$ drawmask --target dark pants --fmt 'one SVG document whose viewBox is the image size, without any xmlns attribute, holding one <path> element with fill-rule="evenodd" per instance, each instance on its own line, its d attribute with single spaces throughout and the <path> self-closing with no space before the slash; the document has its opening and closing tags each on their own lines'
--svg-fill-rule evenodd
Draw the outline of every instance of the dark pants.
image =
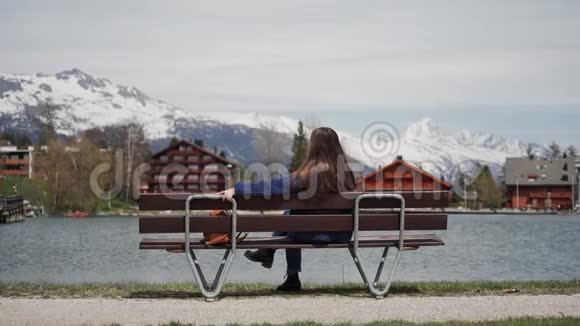
<svg viewBox="0 0 580 326">
<path fill-rule="evenodd" d="M 345 243 L 349 242 L 352 236 L 352 232 L 274 232 L 272 236 L 286 236 L 297 242 L 302 243 L 322 244 L 329 243 Z M 301 249 L 291 248 L 286 249 L 287 274 L 295 274 L 301 272 Z"/>
<path fill-rule="evenodd" d="M 288 275 L 296 274 L 301 272 L 301 249 L 290 248 L 286 249 L 287 272 Z M 290 232 L 274 232 L 272 236 L 289 236 Z"/>
<path fill-rule="evenodd" d="M 297 242 L 317 244 L 332 243 L 345 243 L 349 242 L 352 236 L 352 232 L 274 232 L 272 236 L 286 236 Z M 291 248 L 293 249 L 286 249 L 287 273 L 289 275 L 301 272 L 301 249 Z M 284 215 L 291 215 L 289 210 L 284 211 Z"/>
</svg>

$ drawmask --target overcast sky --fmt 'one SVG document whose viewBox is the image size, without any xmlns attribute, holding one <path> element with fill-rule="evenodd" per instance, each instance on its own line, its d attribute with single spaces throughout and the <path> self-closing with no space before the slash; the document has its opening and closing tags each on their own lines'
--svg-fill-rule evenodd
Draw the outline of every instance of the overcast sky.
<svg viewBox="0 0 580 326">
<path fill-rule="evenodd" d="M 427 1 L 228 1 L 33 1 L 0 1 L 0 71 L 14 73 L 53 73 L 74 67 L 119 83 L 135 86 L 152 96 L 193 111 L 254 111 L 283 112 L 296 117 L 316 113 L 322 121 L 354 133 L 372 120 L 389 120 L 401 126 L 422 117 L 431 117 L 442 125 L 456 128 L 467 127 L 541 142 L 556 139 L 564 143 L 580 143 L 580 1 L 485 0 Z"/>
</svg>

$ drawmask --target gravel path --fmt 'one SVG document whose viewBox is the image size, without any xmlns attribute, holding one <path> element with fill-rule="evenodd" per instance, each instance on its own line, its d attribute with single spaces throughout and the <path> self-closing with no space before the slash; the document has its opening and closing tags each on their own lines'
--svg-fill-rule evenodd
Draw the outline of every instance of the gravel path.
<svg viewBox="0 0 580 326">
<path fill-rule="evenodd" d="M 575 295 L 505 296 L 455 297 L 394 297 L 381 300 L 366 298 L 332 297 L 267 297 L 247 299 L 228 298 L 209 303 L 199 300 L 155 299 L 38 299 L 0 298 L 0 325 L 100 325 L 114 323 L 125 325 L 136 325 L 165 323 L 172 320 L 186 321 L 201 324 L 249 323 L 256 322 L 282 323 L 287 321 L 310 320 L 328 323 L 342 321 L 365 322 L 378 320 L 395 319 L 414 321 L 471 320 L 500 319 L 525 316 L 580 316 L 580 294 Z"/>
</svg>

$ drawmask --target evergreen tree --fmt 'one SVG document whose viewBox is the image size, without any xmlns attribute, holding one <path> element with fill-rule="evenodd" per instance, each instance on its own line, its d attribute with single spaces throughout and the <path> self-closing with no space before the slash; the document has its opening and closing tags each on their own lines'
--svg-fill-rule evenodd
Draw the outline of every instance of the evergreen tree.
<svg viewBox="0 0 580 326">
<path fill-rule="evenodd" d="M 468 187 L 468 191 L 473 191 L 477 192 L 477 201 L 485 207 L 490 208 L 497 208 L 501 207 L 502 197 L 502 190 L 498 187 L 488 166 L 484 165 L 481 172 L 477 177 L 472 184 Z"/>
<path fill-rule="evenodd" d="M 194 144 L 201 147 L 204 147 L 204 143 L 202 139 L 195 138 L 194 140 Z"/>
<path fill-rule="evenodd" d="M 222 149 L 219 153 L 219 156 L 225 159 L 227 158 L 227 155 L 225 151 L 223 150 Z"/>
<path fill-rule="evenodd" d="M 179 143 L 179 139 L 178 138 L 174 136 L 174 137 L 171 138 L 169 145 L 169 147 L 172 147 L 178 144 Z"/>
<path fill-rule="evenodd" d="M 57 139 L 57 134 L 55 126 L 56 115 L 59 107 L 49 103 L 47 104 L 40 104 L 36 109 L 40 118 L 38 122 L 40 126 L 40 132 L 38 142 L 39 145 L 47 145 L 51 141 Z"/>
<path fill-rule="evenodd" d="M 308 142 L 307 138 L 302 121 L 299 121 L 297 132 L 294 136 L 293 140 L 292 149 L 292 158 L 290 168 L 291 171 L 294 171 L 298 169 L 306 158 L 308 149 Z"/>
</svg>

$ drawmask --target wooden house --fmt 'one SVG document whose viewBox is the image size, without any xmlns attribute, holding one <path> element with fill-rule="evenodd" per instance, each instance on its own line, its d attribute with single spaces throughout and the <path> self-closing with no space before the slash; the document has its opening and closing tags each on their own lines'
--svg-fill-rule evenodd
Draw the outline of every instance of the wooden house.
<svg viewBox="0 0 580 326">
<path fill-rule="evenodd" d="M 421 169 L 420 169 L 405 161 L 401 157 L 397 157 L 393 162 L 376 171 L 357 180 L 357 190 L 370 192 L 374 191 L 389 192 L 411 191 L 415 192 L 426 191 L 440 191 L 447 196 L 451 196 L 451 191 L 452 185 L 445 181 L 432 175 Z"/>
<path fill-rule="evenodd" d="M 232 171 L 238 164 L 225 158 L 207 149 L 188 141 L 182 140 L 153 155 L 150 162 L 150 178 L 146 186 L 146 192 L 152 193 L 175 192 L 197 193 L 204 192 L 215 192 L 223 190 L 230 186 L 233 181 Z"/>
<path fill-rule="evenodd" d="M 507 158 L 505 171 L 506 196 L 507 198 L 506 207 L 511 208 L 554 209 L 571 209 L 574 205 L 578 188 L 576 162 L 576 158 L 549 158 L 551 159 L 537 158 L 518 157 L 516 158 Z"/>
</svg>

